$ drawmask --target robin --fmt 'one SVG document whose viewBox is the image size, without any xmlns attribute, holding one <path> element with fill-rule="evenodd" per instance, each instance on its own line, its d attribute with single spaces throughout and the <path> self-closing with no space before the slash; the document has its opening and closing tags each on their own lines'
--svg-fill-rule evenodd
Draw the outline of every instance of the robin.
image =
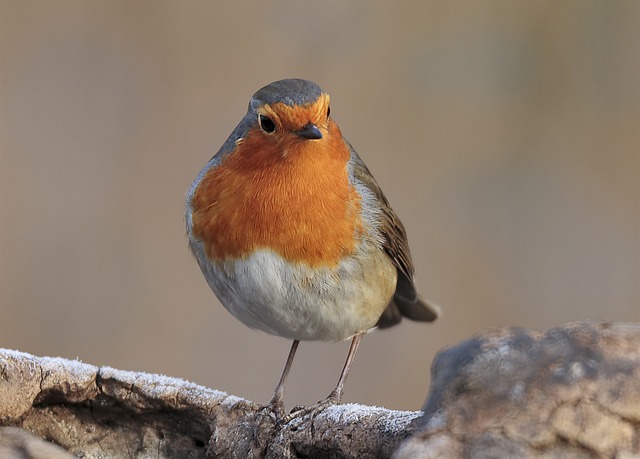
<svg viewBox="0 0 640 459">
<path fill-rule="evenodd" d="M 250 100 L 247 113 L 222 146 L 199 173 L 188 192 L 186 202 L 186 224 L 190 247 L 210 287 L 227 310 L 248 327 L 293 340 L 285 367 L 269 406 L 282 416 L 284 385 L 300 340 L 340 341 L 351 338 L 351 345 L 336 387 L 317 407 L 340 403 L 344 384 L 363 334 L 375 328 L 386 328 L 399 323 L 403 317 L 417 321 L 434 321 L 438 316 L 438 309 L 418 298 L 414 280 L 414 271 L 405 230 L 372 175 L 340 130 L 330 113 L 330 97 L 315 83 L 301 79 L 285 79 L 271 83 L 256 92 Z"/>
</svg>

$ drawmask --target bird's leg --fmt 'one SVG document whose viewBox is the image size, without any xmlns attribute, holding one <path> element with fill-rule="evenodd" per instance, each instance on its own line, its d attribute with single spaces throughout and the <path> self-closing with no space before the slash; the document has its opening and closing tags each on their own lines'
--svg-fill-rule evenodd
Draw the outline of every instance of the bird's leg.
<svg viewBox="0 0 640 459">
<path fill-rule="evenodd" d="M 334 404 L 339 404 L 341 400 L 343 392 L 343 387 L 349 373 L 361 340 L 363 335 L 359 334 L 353 337 L 347 356 L 345 363 L 336 386 L 326 399 L 317 404 L 325 407 Z"/>
<path fill-rule="evenodd" d="M 255 424 L 253 428 L 253 443 L 256 451 L 266 451 L 267 446 L 273 437 L 274 425 L 279 423 L 285 416 L 283 397 L 285 385 L 299 342 L 298 340 L 294 340 L 291 347 L 284 369 L 276 389 L 273 397 L 267 406 L 263 407 L 257 415 Z M 275 416 L 275 424 L 272 417 L 272 416 Z"/>
<path fill-rule="evenodd" d="M 283 397 L 285 385 L 299 342 L 298 340 L 294 340 L 290 349 L 288 357 L 282 374 L 279 382 L 277 386 L 273 397 L 268 406 L 275 414 L 277 419 L 281 419 L 284 415 L 284 408 Z"/>
<path fill-rule="evenodd" d="M 349 373 L 363 335 L 364 334 L 357 334 L 352 339 L 345 363 L 336 386 L 334 390 L 324 399 L 313 405 L 302 407 L 298 406 L 293 409 L 290 414 L 285 417 L 283 421 L 286 423 L 295 417 L 313 412 L 318 412 L 323 410 L 329 406 L 340 403 L 343 392 L 343 387 Z"/>
</svg>

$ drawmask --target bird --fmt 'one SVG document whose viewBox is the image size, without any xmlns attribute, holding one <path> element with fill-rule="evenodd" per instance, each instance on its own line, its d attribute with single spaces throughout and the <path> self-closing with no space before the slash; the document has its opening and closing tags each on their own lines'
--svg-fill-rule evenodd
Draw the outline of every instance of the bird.
<svg viewBox="0 0 640 459">
<path fill-rule="evenodd" d="M 275 81 L 259 89 L 251 98 L 245 115 L 215 155 L 206 164 L 187 191 L 185 215 L 188 243 L 210 288 L 228 311 L 248 327 L 291 340 L 292 344 L 281 376 L 269 405 L 280 418 L 284 412 L 284 388 L 299 342 L 313 340 L 333 342 L 351 339 L 349 351 L 336 385 L 329 395 L 314 406 L 319 409 L 341 402 L 344 385 L 363 335 L 376 328 L 387 328 L 399 323 L 403 317 L 416 321 L 432 322 L 440 315 L 438 307 L 418 297 L 412 260 L 404 227 L 369 170 L 351 145 L 343 136 L 330 111 L 330 96 L 311 80 L 294 78 Z"/>
</svg>

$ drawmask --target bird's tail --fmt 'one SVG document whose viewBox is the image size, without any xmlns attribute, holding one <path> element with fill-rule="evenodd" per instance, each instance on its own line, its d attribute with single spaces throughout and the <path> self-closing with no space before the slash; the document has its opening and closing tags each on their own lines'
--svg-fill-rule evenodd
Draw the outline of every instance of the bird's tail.
<svg viewBox="0 0 640 459">
<path fill-rule="evenodd" d="M 397 324 L 405 317 L 411 320 L 417 321 L 432 322 L 436 320 L 441 314 L 440 308 L 436 305 L 419 298 L 415 301 L 409 301 L 397 295 L 392 300 L 383 313 L 377 323 L 377 327 L 382 328 L 387 328 Z"/>
</svg>

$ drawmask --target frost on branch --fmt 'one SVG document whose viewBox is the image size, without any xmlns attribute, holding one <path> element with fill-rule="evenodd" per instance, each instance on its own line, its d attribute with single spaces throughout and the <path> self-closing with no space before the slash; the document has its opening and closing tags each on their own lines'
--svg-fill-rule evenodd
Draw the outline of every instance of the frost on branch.
<svg viewBox="0 0 640 459">
<path fill-rule="evenodd" d="M 543 332 L 510 328 L 486 332 L 439 353 L 432 367 L 432 385 L 423 412 L 404 412 L 357 405 L 339 405 L 317 414 L 298 417 L 282 425 L 255 403 L 173 378 L 98 367 L 65 359 L 38 357 L 16 351 L 0 350 L 0 456 L 40 458 L 82 456 L 86 458 L 275 457 L 413 458 L 418 457 L 630 457 L 640 454 L 640 324 L 577 322 Z"/>
</svg>

